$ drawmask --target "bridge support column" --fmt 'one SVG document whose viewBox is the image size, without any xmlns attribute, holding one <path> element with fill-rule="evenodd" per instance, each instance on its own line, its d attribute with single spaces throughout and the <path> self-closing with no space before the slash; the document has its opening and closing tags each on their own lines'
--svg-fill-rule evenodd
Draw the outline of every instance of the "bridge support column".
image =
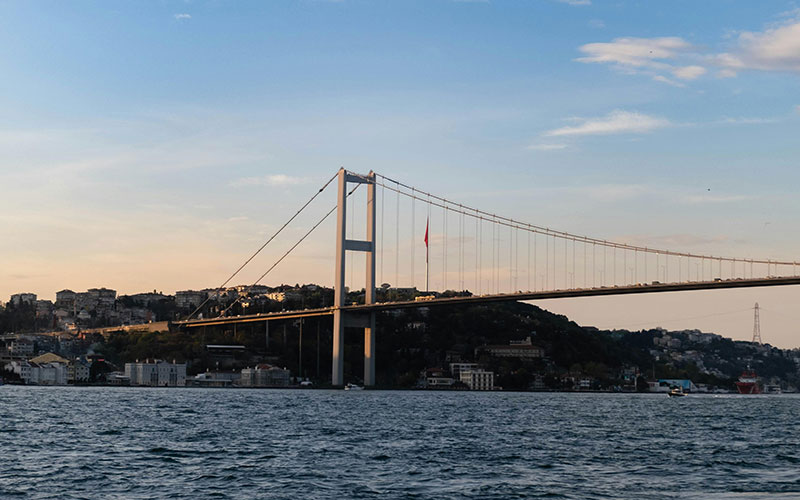
<svg viewBox="0 0 800 500">
<path fill-rule="evenodd" d="M 345 306 L 347 295 L 345 287 L 346 251 L 358 251 L 366 253 L 366 264 L 365 304 L 375 303 L 375 250 L 376 246 L 375 229 L 376 196 L 375 175 L 372 171 L 366 176 L 349 174 L 346 170 L 340 169 L 338 176 L 338 193 L 336 247 L 335 278 L 334 284 L 335 290 L 333 328 L 332 371 L 332 385 L 339 386 L 344 384 L 344 331 L 350 318 L 342 308 Z M 367 217 L 366 240 L 346 240 L 346 224 L 347 186 L 348 182 L 367 185 Z M 370 313 L 367 324 L 359 325 L 364 327 L 365 343 L 364 384 L 370 386 L 375 385 L 375 313 Z"/>
<path fill-rule="evenodd" d="M 364 386 L 375 386 L 375 314 L 370 312 L 369 319 L 369 327 L 364 329 Z"/>
<path fill-rule="evenodd" d="M 333 315 L 333 335 L 332 358 L 332 386 L 339 386 L 344 385 L 344 360 L 343 356 L 344 350 L 344 328 L 343 313 L 340 309 L 336 309 Z"/>
</svg>

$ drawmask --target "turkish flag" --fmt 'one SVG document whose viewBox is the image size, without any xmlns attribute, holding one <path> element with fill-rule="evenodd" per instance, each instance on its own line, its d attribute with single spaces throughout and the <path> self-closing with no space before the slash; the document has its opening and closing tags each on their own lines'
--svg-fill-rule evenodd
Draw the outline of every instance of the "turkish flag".
<svg viewBox="0 0 800 500">
<path fill-rule="evenodd" d="M 428 247 L 428 231 L 429 221 L 430 220 L 426 221 L 426 229 L 425 233 L 424 240 L 426 247 Z"/>
</svg>

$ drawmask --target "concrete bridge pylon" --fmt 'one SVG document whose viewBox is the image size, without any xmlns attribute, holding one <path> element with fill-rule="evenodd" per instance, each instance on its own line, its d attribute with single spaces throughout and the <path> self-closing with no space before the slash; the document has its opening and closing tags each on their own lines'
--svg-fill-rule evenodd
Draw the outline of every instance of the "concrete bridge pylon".
<svg viewBox="0 0 800 500">
<path fill-rule="evenodd" d="M 376 299 L 376 284 L 375 279 L 376 261 L 376 190 L 375 175 L 372 171 L 365 176 L 351 174 L 342 168 L 338 173 L 337 219 L 333 325 L 332 374 L 332 385 L 339 386 L 344 385 L 344 337 L 345 327 L 364 328 L 364 386 L 375 386 L 375 312 L 357 313 L 343 311 L 346 304 L 347 292 L 345 287 L 346 265 L 346 251 L 366 252 L 365 304 L 374 304 Z M 348 183 L 367 185 L 366 221 L 366 240 L 350 240 L 346 238 L 346 217 L 348 193 L 347 189 Z"/>
</svg>

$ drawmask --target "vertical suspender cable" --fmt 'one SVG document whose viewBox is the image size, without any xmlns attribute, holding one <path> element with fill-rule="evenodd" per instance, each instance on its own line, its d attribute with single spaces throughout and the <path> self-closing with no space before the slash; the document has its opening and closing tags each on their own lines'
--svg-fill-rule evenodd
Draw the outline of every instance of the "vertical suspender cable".
<svg viewBox="0 0 800 500">
<path fill-rule="evenodd" d="M 414 188 L 412 188 L 411 205 L 411 236 L 410 240 L 411 250 L 410 254 L 411 256 L 411 285 L 412 289 L 415 288 L 416 281 L 415 278 L 415 274 L 416 240 L 417 236 L 415 230 L 415 205 L 416 199 L 414 195 Z"/>
<path fill-rule="evenodd" d="M 381 187 L 382 192 L 381 197 L 381 221 L 380 234 L 381 232 L 380 241 L 380 284 L 384 283 L 384 240 L 385 228 L 384 224 L 385 218 L 385 184 L 382 184 Z"/>
<path fill-rule="evenodd" d="M 478 267 L 478 275 L 477 286 L 478 294 L 482 294 L 482 253 L 483 247 L 482 234 L 483 220 L 477 217 L 476 218 L 476 222 L 478 225 L 478 239 L 479 243 L 477 255 Z"/>
<path fill-rule="evenodd" d="M 550 290 L 549 281 L 549 269 L 550 265 L 549 248 L 549 236 L 545 235 L 546 250 L 545 259 L 545 281 L 544 285 L 546 290 Z"/>
<path fill-rule="evenodd" d="M 400 239 L 399 235 L 400 233 L 400 226 L 399 222 L 400 216 L 400 187 L 397 183 L 396 210 L 396 246 L 395 253 L 396 257 L 395 268 L 395 287 L 400 288 L 399 277 L 399 261 Z"/>
<path fill-rule="evenodd" d="M 447 214 L 446 203 L 443 206 L 443 236 L 442 259 L 442 289 L 444 292 L 447 288 L 446 282 L 447 264 Z"/>
<path fill-rule="evenodd" d="M 531 250 L 530 246 L 531 238 L 531 233 L 529 230 L 527 233 L 527 268 L 526 266 L 527 274 L 527 291 L 531 291 L 530 267 L 531 259 Z"/>
</svg>

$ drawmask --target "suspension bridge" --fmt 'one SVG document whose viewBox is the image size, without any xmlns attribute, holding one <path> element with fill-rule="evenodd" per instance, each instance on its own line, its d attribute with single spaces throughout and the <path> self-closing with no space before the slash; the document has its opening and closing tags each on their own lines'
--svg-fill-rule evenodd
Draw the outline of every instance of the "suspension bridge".
<svg viewBox="0 0 800 500">
<path fill-rule="evenodd" d="M 278 266 L 336 212 L 334 288 L 334 304 L 324 307 L 256 314 L 231 315 L 231 308 L 247 295 L 247 290 L 215 317 L 199 317 L 204 302 L 185 319 L 173 323 L 183 329 L 264 322 L 268 330 L 270 321 L 330 316 L 333 322 L 332 385 L 344 385 L 344 328 L 364 330 L 364 385 L 375 385 L 376 313 L 382 311 L 436 306 L 511 301 L 790 285 L 800 285 L 796 261 L 699 254 L 630 244 L 560 231 L 469 207 L 374 172 L 363 175 L 340 169 L 219 287 L 220 291 L 309 207 L 336 181 L 338 202 L 320 218 L 250 286 L 254 287 Z M 404 279 L 416 296 L 411 300 L 377 301 L 377 288 L 392 271 L 396 288 Z M 354 284 L 354 254 L 364 254 L 363 293 L 358 301 L 348 301 L 347 275 L 352 289 Z M 356 226 L 354 204 L 357 192 L 365 193 L 363 238 L 354 237 Z M 387 226 L 387 202 L 395 217 L 393 227 Z"/>
</svg>

